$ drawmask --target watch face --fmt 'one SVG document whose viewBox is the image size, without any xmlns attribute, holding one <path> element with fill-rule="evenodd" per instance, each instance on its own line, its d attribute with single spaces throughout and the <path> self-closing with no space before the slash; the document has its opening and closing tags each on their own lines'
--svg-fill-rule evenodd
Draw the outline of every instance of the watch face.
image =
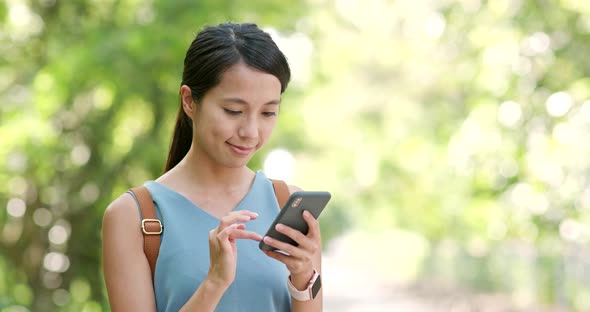
<svg viewBox="0 0 590 312">
<path fill-rule="evenodd" d="M 321 288 L 321 277 L 319 274 L 316 280 L 312 286 L 312 299 L 316 299 L 315 298 L 317 294 Z"/>
</svg>

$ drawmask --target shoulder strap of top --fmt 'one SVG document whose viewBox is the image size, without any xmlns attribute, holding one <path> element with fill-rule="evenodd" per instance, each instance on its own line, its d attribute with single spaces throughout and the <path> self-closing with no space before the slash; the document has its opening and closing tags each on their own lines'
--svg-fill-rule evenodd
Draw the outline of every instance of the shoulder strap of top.
<svg viewBox="0 0 590 312">
<path fill-rule="evenodd" d="M 157 216 L 152 198 L 149 192 L 145 186 L 136 187 L 129 190 L 136 198 L 142 214 L 141 226 L 144 238 L 144 251 L 150 267 L 152 275 L 152 283 L 154 283 L 154 276 L 156 264 L 160 246 L 160 237 L 163 231 L 163 225 Z M 284 206 L 290 194 L 287 184 L 284 181 L 271 179 L 276 198 L 280 209 Z"/>
</svg>

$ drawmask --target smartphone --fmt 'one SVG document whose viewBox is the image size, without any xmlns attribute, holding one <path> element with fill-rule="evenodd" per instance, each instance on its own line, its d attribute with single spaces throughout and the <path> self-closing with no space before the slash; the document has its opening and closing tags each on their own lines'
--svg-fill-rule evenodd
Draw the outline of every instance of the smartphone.
<svg viewBox="0 0 590 312">
<path fill-rule="evenodd" d="M 296 242 L 287 236 L 275 230 L 275 226 L 279 223 L 284 224 L 301 232 L 307 236 L 308 230 L 308 226 L 302 215 L 305 210 L 309 211 L 314 217 L 317 220 L 332 196 L 329 192 L 321 191 L 300 191 L 292 193 L 265 235 L 270 237 L 295 246 L 299 246 Z M 271 251 L 277 249 L 268 245 L 261 240 L 258 247 L 262 250 Z"/>
</svg>

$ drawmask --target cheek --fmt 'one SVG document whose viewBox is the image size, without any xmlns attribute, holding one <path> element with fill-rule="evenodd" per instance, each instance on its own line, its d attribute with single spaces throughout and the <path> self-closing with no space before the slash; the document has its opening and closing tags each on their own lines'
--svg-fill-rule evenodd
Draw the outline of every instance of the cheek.
<svg viewBox="0 0 590 312">
<path fill-rule="evenodd" d="M 226 139 L 230 137 L 232 132 L 232 123 L 223 113 L 215 111 L 208 111 L 207 114 L 208 118 L 203 121 L 203 131 L 209 136 L 217 138 L 224 138 Z"/>
<path fill-rule="evenodd" d="M 212 136 L 218 139 L 221 139 L 226 140 L 233 136 L 234 131 L 233 124 L 227 120 L 222 118 L 213 121 L 209 126 L 209 130 Z"/>
<path fill-rule="evenodd" d="M 196 122 L 196 129 L 197 127 L 196 139 L 208 145 L 213 144 L 217 141 L 222 140 L 227 140 L 228 134 L 232 132 L 227 130 L 228 124 L 226 120 L 224 120 L 218 116 L 213 115 L 208 115 L 207 114 L 208 118 L 202 118 L 206 115 L 203 115 Z"/>
</svg>

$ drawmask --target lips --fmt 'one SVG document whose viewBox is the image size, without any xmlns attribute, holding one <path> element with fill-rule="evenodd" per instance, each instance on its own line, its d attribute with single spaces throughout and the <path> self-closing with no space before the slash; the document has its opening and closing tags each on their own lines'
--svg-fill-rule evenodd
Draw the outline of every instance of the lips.
<svg viewBox="0 0 590 312">
<path fill-rule="evenodd" d="M 246 147 L 234 145 L 228 142 L 226 142 L 232 149 L 236 154 L 243 155 L 247 155 L 251 153 L 254 149 L 254 147 Z"/>
</svg>

